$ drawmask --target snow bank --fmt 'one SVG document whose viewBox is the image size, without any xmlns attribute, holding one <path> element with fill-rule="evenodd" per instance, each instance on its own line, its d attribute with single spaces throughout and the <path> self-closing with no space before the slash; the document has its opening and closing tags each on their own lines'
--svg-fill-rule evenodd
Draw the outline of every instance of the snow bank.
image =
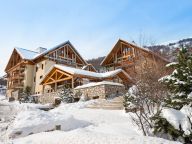
<svg viewBox="0 0 192 144">
<path fill-rule="evenodd" d="M 67 104 L 63 104 L 65 103 L 60 104 L 60 106 L 50 111 L 50 112 L 55 113 L 64 113 L 69 110 L 76 110 L 85 108 L 90 105 L 92 104 L 96 104 L 99 103 L 98 100 L 91 100 L 87 101 L 84 101 L 86 102 L 80 101 L 76 103 Z"/>
<path fill-rule="evenodd" d="M 189 120 L 186 114 L 182 112 L 186 112 L 187 114 L 187 110 L 186 108 L 182 110 L 181 111 L 170 108 L 164 108 L 161 113 L 161 116 L 164 118 L 173 126 L 178 130 L 180 130 L 180 126 L 181 127 L 183 131 L 184 131 L 186 135 L 188 135 L 192 132 L 191 127 L 190 121 Z"/>
<path fill-rule="evenodd" d="M 126 136 L 101 133 L 88 131 L 88 130 L 79 129 L 74 131 L 68 132 L 57 131 L 46 133 L 46 132 L 33 135 L 25 137 L 26 138 L 17 139 L 12 142 L 15 144 L 61 144 L 107 144 L 181 144 L 178 142 L 173 142 L 164 139 L 152 137 L 136 136 L 130 135 Z"/>
<path fill-rule="evenodd" d="M 51 131 L 55 129 L 56 125 L 61 125 L 61 130 L 66 131 L 83 127 L 90 125 L 90 123 L 88 122 L 75 119 L 73 116 L 65 114 L 59 114 L 48 112 L 43 111 L 39 110 L 33 110 L 29 111 L 23 111 L 19 113 L 14 121 L 8 130 L 8 134 L 10 138 L 16 138 L 25 136 L 36 133 L 42 132 Z"/>
</svg>

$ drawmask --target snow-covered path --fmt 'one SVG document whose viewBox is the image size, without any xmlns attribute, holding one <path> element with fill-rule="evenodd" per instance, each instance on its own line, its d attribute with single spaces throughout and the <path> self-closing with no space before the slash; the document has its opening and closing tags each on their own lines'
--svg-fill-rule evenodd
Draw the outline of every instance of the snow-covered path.
<svg viewBox="0 0 192 144">
<path fill-rule="evenodd" d="M 91 102 L 83 102 L 71 104 L 63 104 L 56 108 L 47 112 L 42 111 L 37 109 L 38 105 L 25 104 L 11 103 L 6 103 L 11 106 L 15 107 L 8 110 L 9 109 L 4 109 L 3 115 L 5 115 L 5 111 L 8 111 L 12 114 L 9 116 L 14 116 L 13 122 L 9 123 L 8 121 L 9 126 L 7 135 L 12 132 L 20 131 L 23 133 L 19 137 L 6 141 L 6 143 L 19 144 L 77 144 L 141 144 L 173 144 L 177 143 L 158 138 L 150 137 L 143 137 L 141 131 L 136 128 L 132 123 L 129 114 L 125 114 L 123 110 L 111 110 L 93 109 L 89 109 L 85 106 L 95 101 Z M 62 131 L 49 131 L 50 127 L 54 126 L 59 122 L 62 126 Z M 30 133 L 30 135 L 26 136 L 26 132 Z M 3 102 L 4 104 L 7 102 Z M 2 128 L 0 124 L 1 129 Z"/>
</svg>

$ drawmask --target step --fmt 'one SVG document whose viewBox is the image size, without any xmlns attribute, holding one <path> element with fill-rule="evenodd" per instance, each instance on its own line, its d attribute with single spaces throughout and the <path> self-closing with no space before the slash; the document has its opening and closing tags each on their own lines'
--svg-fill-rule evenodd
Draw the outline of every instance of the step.
<svg viewBox="0 0 192 144">
<path fill-rule="evenodd" d="M 121 110 L 125 108 L 123 107 L 118 107 L 104 106 L 100 106 L 102 107 L 96 106 L 89 106 L 86 108 L 95 109 L 100 109 L 113 110 Z"/>
</svg>

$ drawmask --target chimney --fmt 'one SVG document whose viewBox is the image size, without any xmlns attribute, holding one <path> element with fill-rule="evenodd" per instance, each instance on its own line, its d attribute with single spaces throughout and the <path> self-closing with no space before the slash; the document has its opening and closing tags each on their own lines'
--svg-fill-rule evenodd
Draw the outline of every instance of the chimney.
<svg viewBox="0 0 192 144">
<path fill-rule="evenodd" d="M 42 53 L 47 50 L 47 48 L 39 47 L 35 49 L 36 52 L 41 53 Z"/>
</svg>

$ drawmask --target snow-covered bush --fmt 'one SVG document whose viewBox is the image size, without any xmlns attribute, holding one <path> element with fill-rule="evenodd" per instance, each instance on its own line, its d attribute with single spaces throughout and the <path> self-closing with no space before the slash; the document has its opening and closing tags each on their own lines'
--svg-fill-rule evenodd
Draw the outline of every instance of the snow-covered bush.
<svg viewBox="0 0 192 144">
<path fill-rule="evenodd" d="M 70 103 L 74 102 L 74 93 L 72 89 L 70 88 L 63 88 L 59 93 L 60 98 L 61 96 L 62 101 L 66 103 Z"/>
<path fill-rule="evenodd" d="M 157 110 L 161 109 L 161 104 L 164 98 L 167 94 L 167 90 L 162 84 L 158 82 L 158 80 L 161 75 L 161 73 L 159 73 L 151 69 L 147 69 L 144 74 L 140 76 L 142 77 L 139 77 L 138 81 L 135 85 L 130 88 L 124 97 L 124 105 L 126 112 L 131 112 L 135 114 L 132 117 L 133 122 L 138 125 L 138 127 L 142 130 L 144 135 L 151 135 L 151 130 L 153 126 L 153 124 L 151 118 L 156 112 Z"/>
</svg>

